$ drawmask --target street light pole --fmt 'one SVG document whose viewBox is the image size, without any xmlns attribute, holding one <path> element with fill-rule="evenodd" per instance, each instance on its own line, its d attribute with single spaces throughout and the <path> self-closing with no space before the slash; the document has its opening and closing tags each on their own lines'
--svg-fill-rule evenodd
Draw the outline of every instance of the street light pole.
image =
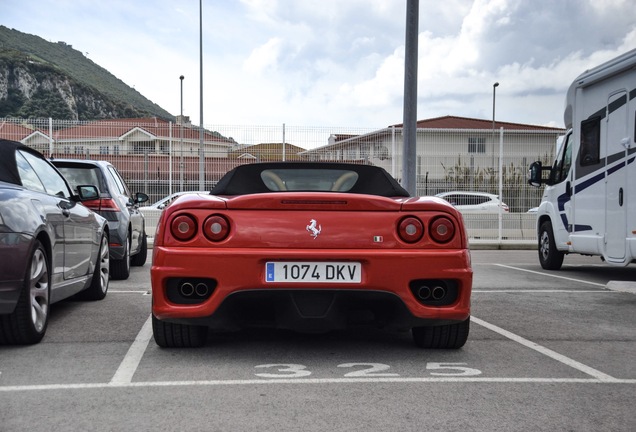
<svg viewBox="0 0 636 432">
<path fill-rule="evenodd" d="M 499 143 L 499 156 L 498 173 L 499 193 L 498 197 L 500 201 L 503 201 L 502 191 L 503 171 L 503 129 L 501 132 Z M 493 85 L 493 117 L 492 124 L 493 146 L 493 169 L 494 167 L 495 141 L 495 129 L 496 125 L 495 120 L 495 110 L 496 92 L 496 88 L 500 85 L 496 81 Z M 502 207 L 500 203 L 498 210 L 498 239 L 500 243 L 502 239 L 502 222 L 503 217 L 502 212 Z"/>
<path fill-rule="evenodd" d="M 182 74 L 179 79 L 180 79 L 180 139 L 180 191 L 184 190 L 183 184 L 184 180 L 184 175 L 183 152 L 183 83 L 184 77 Z"/>
<path fill-rule="evenodd" d="M 493 105 L 492 123 L 492 127 L 493 133 L 494 135 L 495 127 L 495 109 L 496 91 L 496 87 L 500 86 L 499 85 L 498 81 L 493 84 L 493 100 L 492 107 Z"/>
<path fill-rule="evenodd" d="M 496 81 L 493 85 L 492 109 L 492 137 L 493 141 L 492 160 L 492 164 L 494 170 L 495 154 L 495 109 L 496 93 L 496 89 L 499 85 L 500 84 Z"/>
</svg>

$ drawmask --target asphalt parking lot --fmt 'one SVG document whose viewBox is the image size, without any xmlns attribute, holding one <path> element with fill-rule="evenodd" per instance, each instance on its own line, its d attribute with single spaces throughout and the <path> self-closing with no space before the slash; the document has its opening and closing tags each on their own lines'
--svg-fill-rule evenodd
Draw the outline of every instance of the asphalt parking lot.
<svg viewBox="0 0 636 432">
<path fill-rule="evenodd" d="M 465 348 L 455 351 L 419 350 L 413 345 L 410 334 L 375 331 L 347 331 L 316 335 L 267 330 L 255 330 L 210 336 L 206 346 L 198 349 L 160 349 L 151 337 L 149 264 L 134 268 L 128 281 L 111 281 L 109 293 L 104 301 L 91 303 L 68 301 L 54 305 L 46 337 L 40 345 L 24 347 L 0 347 L 0 431 L 54 430 L 73 431 L 105 430 L 306 431 L 342 430 L 353 431 L 411 431 L 434 430 L 457 431 L 633 431 L 636 424 L 636 292 L 636 266 L 621 268 L 609 267 L 596 258 L 576 256 L 566 257 L 562 271 L 548 272 L 541 269 L 534 250 L 473 250 L 474 276 L 471 332 Z"/>
</svg>

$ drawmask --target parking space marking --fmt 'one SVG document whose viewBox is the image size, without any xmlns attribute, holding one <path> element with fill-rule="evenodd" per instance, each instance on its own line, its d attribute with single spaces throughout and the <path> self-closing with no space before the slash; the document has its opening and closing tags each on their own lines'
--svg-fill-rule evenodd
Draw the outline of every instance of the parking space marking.
<svg viewBox="0 0 636 432">
<path fill-rule="evenodd" d="M 601 287 L 605 288 L 606 285 L 604 284 L 597 283 L 584 280 L 571 278 L 563 276 L 555 275 L 550 273 L 546 273 L 522 268 L 500 264 L 494 264 L 494 265 L 505 268 L 526 272 L 556 278 L 562 279 L 570 281 L 582 283 Z"/>
<path fill-rule="evenodd" d="M 471 316 L 471 321 L 518 343 L 536 351 L 553 359 L 573 368 L 574 368 L 603 382 L 617 382 L 618 379 L 604 373 L 572 359 L 543 346 L 522 337 L 497 326 L 489 323 L 473 316 Z"/>
<path fill-rule="evenodd" d="M 546 378 L 466 377 L 389 377 L 383 378 L 314 378 L 280 379 L 203 380 L 197 381 L 154 381 L 119 383 L 87 383 L 65 384 L 29 385 L 19 386 L 0 386 L 0 392 L 63 390 L 71 390 L 121 388 L 171 387 L 186 386 L 230 386 L 253 385 L 304 384 L 310 385 L 315 384 L 345 384 L 368 383 L 403 383 L 407 384 L 430 383 L 457 383 L 462 384 L 466 383 L 505 384 L 513 383 L 524 384 L 636 384 L 636 379 L 614 379 L 610 381 L 593 378 Z"/>
<path fill-rule="evenodd" d="M 0 386 L 0 392 L 95 389 L 118 388 L 176 387 L 181 386 L 228 386 L 294 384 L 345 384 L 368 383 L 402 383 L 406 384 L 429 383 L 481 383 L 490 384 L 505 383 L 532 384 L 636 384 L 636 379 L 621 379 L 613 377 L 499 327 L 473 316 L 471 321 L 546 356 L 591 376 L 591 378 L 554 378 L 453 376 L 425 377 L 354 377 L 332 378 L 296 378 L 208 380 L 190 381 L 155 381 L 133 382 L 132 379 L 152 337 L 152 320 L 149 316 L 129 349 L 110 382 L 106 383 L 88 383 Z"/>
<path fill-rule="evenodd" d="M 115 385 L 128 384 L 132 382 L 132 378 L 137 369 L 149 342 L 152 337 L 152 327 L 151 316 L 146 321 L 121 363 L 110 382 L 111 385 Z"/>
<path fill-rule="evenodd" d="M 472 290 L 472 293 L 528 293 L 532 294 L 537 293 L 560 293 L 577 294 L 596 293 L 594 294 L 602 293 L 606 294 L 612 292 L 617 292 L 619 291 L 597 290 L 569 290 L 549 289 L 545 290 L 533 289 L 525 289 L 527 290 L 519 289 L 505 289 L 482 290 L 476 289 L 478 290 Z"/>
<path fill-rule="evenodd" d="M 148 294 L 148 291 L 146 290 L 135 290 L 131 291 L 127 290 L 109 290 L 108 293 L 111 294 L 144 294 L 142 295 Z"/>
</svg>

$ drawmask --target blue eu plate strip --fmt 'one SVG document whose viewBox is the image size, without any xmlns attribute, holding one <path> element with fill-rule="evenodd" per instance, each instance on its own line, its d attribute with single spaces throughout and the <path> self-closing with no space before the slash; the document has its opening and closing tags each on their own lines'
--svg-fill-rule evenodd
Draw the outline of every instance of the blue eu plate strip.
<svg viewBox="0 0 636 432">
<path fill-rule="evenodd" d="M 270 263 L 266 263 L 266 280 L 267 282 L 271 282 L 275 281 L 274 270 L 274 263 L 268 262 Z"/>
</svg>

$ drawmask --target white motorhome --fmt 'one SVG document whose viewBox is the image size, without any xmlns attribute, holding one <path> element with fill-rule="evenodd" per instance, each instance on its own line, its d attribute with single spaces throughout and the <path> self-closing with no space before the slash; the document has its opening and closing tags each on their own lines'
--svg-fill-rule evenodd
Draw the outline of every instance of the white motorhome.
<svg viewBox="0 0 636 432">
<path fill-rule="evenodd" d="M 567 93 L 564 117 L 567 133 L 559 146 L 556 159 L 551 167 L 542 167 L 540 160 L 530 165 L 528 181 L 533 186 L 546 185 L 537 214 L 537 226 L 539 257 L 542 268 L 556 270 L 561 267 L 565 254 L 572 253 L 601 256 L 607 263 L 623 267 L 636 260 L 636 66 L 636 50 L 632 50 L 612 60 L 585 72 L 573 81 Z M 549 172 L 548 178 L 544 178 L 543 172 Z"/>
</svg>

